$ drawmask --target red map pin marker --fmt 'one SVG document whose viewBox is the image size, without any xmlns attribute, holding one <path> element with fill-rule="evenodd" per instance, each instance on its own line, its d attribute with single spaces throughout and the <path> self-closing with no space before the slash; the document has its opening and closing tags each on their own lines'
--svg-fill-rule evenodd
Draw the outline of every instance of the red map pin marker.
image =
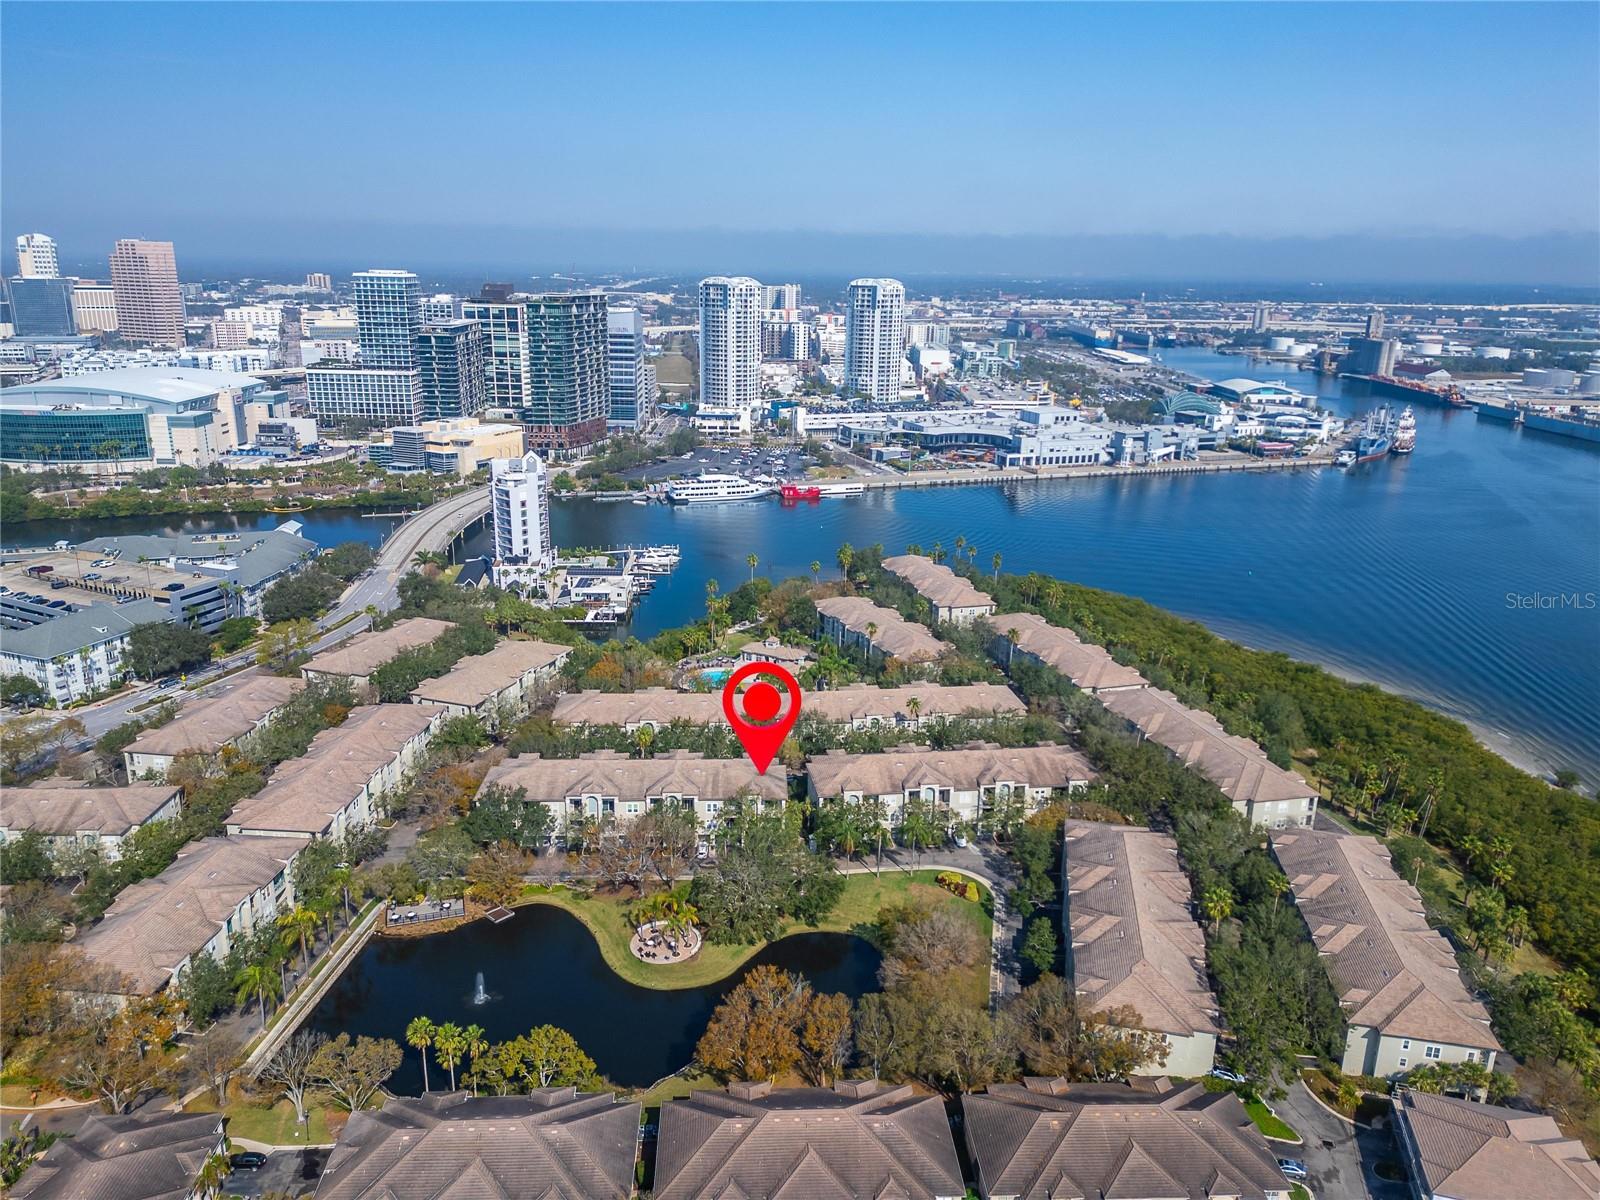
<svg viewBox="0 0 1600 1200">
<path fill-rule="evenodd" d="M 740 667 L 730 675 L 723 688 L 722 703 L 724 713 L 733 731 L 758 771 L 764 774 L 800 713 L 802 692 L 795 678 L 785 668 L 769 662 L 753 662 Z M 742 682 L 753 676 L 766 676 L 781 682 L 784 693 L 765 679 L 755 682 L 741 695 L 737 689 Z M 784 692 L 789 699 L 785 710 Z M 742 706 L 744 716 L 737 710 Z"/>
</svg>

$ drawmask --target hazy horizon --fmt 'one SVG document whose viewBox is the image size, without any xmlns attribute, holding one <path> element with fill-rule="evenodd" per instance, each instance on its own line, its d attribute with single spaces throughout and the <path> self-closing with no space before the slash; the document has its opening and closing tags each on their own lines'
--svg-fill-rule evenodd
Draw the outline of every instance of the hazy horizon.
<svg viewBox="0 0 1600 1200">
<path fill-rule="evenodd" d="M 1593 285 L 1600 277 L 1600 55 L 1600 6 L 1565 4 L 689 5 L 449 4 L 9 4 L 0 56 L 4 233 L 48 232 L 69 260 L 102 261 L 115 237 L 144 236 L 176 242 L 180 266 L 301 262 L 306 270 L 386 264 L 555 270 L 1045 274 L 1072 277 Z"/>
</svg>

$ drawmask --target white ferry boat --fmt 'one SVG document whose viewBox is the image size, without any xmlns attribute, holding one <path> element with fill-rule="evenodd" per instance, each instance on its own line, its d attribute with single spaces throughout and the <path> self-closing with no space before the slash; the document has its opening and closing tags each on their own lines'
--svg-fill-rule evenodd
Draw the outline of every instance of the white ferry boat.
<svg viewBox="0 0 1600 1200">
<path fill-rule="evenodd" d="M 667 485 L 667 498 L 673 504 L 717 503 L 748 500 L 770 495 L 772 488 L 735 475 L 704 473 L 690 479 L 673 481 Z"/>
<path fill-rule="evenodd" d="M 855 482 L 842 482 L 844 483 L 818 484 L 818 490 L 821 496 L 828 497 L 859 496 L 865 494 L 866 488 L 864 484 Z"/>
</svg>

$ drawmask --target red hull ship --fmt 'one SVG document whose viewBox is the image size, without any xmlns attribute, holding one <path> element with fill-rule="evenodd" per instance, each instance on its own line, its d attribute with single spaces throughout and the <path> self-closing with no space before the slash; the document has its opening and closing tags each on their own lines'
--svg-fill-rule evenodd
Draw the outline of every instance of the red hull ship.
<svg viewBox="0 0 1600 1200">
<path fill-rule="evenodd" d="M 821 497 L 820 487 L 814 486 L 804 486 L 785 482 L 780 488 L 780 503 L 791 505 L 802 501 L 813 502 L 820 501 Z"/>
</svg>

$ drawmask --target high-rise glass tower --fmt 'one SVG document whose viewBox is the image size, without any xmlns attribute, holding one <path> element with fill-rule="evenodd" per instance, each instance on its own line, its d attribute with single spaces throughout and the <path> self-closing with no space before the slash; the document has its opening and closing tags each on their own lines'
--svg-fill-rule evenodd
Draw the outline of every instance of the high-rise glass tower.
<svg viewBox="0 0 1600 1200">
<path fill-rule="evenodd" d="M 424 420 L 477 416 L 484 409 L 487 386 L 482 328 L 474 321 L 455 320 L 444 323 L 424 326 L 416 337 L 417 366 L 420 371 Z"/>
<path fill-rule="evenodd" d="M 415 338 L 420 326 L 420 293 L 417 276 L 412 272 L 400 270 L 368 270 L 352 275 L 352 293 L 357 315 L 357 336 L 363 366 L 373 368 L 407 369 L 415 366 Z"/>
<path fill-rule="evenodd" d="M 528 393 L 528 349 L 526 308 L 522 301 L 480 298 L 463 302 L 463 318 L 475 322 L 483 332 L 485 376 L 488 406 L 520 411 Z"/>
<path fill-rule="evenodd" d="M 714 409 L 752 409 L 760 402 L 760 355 L 764 294 L 761 283 L 750 277 L 709 277 L 699 283 L 700 367 L 700 405 Z"/>
<path fill-rule="evenodd" d="M 31 233 L 17 236 L 16 243 L 19 276 L 25 279 L 56 278 L 60 275 L 56 246 L 52 238 L 41 233 Z"/>
<path fill-rule="evenodd" d="M 184 344 L 184 303 L 176 268 L 173 243 L 138 239 L 119 239 L 110 257 L 110 271 L 116 305 L 118 333 L 125 339 L 181 348 Z"/>
<path fill-rule="evenodd" d="M 527 394 L 520 414 L 530 447 L 566 452 L 603 441 L 610 404 L 606 303 L 603 293 L 588 293 L 553 293 L 530 296 L 526 302 Z"/>
<path fill-rule="evenodd" d="M 644 429 L 653 422 L 655 405 L 655 374 L 653 366 L 644 359 L 643 318 L 636 308 L 607 306 L 610 389 L 609 427 L 616 429 Z"/>
<path fill-rule="evenodd" d="M 905 346 L 905 292 L 902 283 L 892 279 L 857 279 L 848 284 L 845 353 L 845 387 L 847 392 L 859 393 L 876 402 L 891 402 L 898 397 Z"/>
</svg>

